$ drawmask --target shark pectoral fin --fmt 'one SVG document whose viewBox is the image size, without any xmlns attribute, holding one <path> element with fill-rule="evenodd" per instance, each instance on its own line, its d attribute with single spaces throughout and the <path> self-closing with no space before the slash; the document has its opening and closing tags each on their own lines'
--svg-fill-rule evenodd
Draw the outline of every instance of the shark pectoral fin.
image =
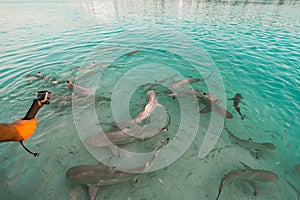
<svg viewBox="0 0 300 200">
<path fill-rule="evenodd" d="M 109 148 L 115 157 L 119 157 L 120 156 L 119 153 L 118 147 L 115 145 L 110 145 Z"/>
<path fill-rule="evenodd" d="M 258 194 L 258 184 L 257 183 L 252 181 L 251 183 L 250 181 L 250 184 L 252 187 L 254 191 L 254 196 L 257 196 Z"/>
<path fill-rule="evenodd" d="M 200 113 L 207 113 L 212 112 L 210 111 L 212 110 L 207 107 L 203 108 L 201 111 L 200 109 Z"/>
<path fill-rule="evenodd" d="M 89 186 L 88 189 L 90 197 L 90 200 L 95 200 L 97 195 L 100 188 L 101 187 L 95 186 Z"/>
<path fill-rule="evenodd" d="M 260 155 L 258 151 L 255 153 L 256 160 L 257 158 L 258 160 Z"/>
<path fill-rule="evenodd" d="M 255 158 L 258 159 L 259 159 L 260 156 L 262 156 L 262 151 L 261 151 L 257 149 L 251 149 L 250 147 L 249 151 L 254 154 L 255 154 Z"/>
<path fill-rule="evenodd" d="M 253 170 L 253 168 L 252 168 L 246 164 L 240 161 L 240 162 L 244 167 L 246 170 Z"/>
</svg>

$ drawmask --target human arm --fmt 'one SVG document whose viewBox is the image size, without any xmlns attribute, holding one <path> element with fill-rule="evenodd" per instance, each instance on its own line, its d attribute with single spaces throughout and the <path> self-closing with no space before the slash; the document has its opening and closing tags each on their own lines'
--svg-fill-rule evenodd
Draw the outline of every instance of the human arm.
<svg viewBox="0 0 300 200">
<path fill-rule="evenodd" d="M 29 120 L 18 120 L 15 122 L 11 124 L 0 124 L 0 142 L 9 141 L 22 141 L 28 139 L 34 132 L 37 127 L 37 124 L 36 126 L 38 119 L 36 118 Z"/>
</svg>

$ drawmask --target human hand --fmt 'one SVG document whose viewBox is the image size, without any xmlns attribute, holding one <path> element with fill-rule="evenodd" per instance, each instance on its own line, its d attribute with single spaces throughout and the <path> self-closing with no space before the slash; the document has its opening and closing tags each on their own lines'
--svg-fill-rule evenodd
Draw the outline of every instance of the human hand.
<svg viewBox="0 0 300 200">
<path fill-rule="evenodd" d="M 23 119 L 18 120 L 11 125 L 15 127 L 13 128 L 16 128 L 19 134 L 23 139 L 24 140 L 28 139 L 34 132 L 35 131 L 37 127 L 37 123 L 38 119 L 36 118 L 29 120 L 21 120 Z"/>
</svg>

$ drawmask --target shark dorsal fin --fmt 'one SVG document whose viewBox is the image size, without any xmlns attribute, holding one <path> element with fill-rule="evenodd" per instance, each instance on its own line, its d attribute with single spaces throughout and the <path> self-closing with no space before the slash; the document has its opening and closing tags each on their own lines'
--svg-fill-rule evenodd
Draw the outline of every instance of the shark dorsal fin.
<svg viewBox="0 0 300 200">
<path fill-rule="evenodd" d="M 95 200 L 98 192 L 100 188 L 99 186 L 89 186 L 88 189 L 90 197 L 90 200 Z"/>
<path fill-rule="evenodd" d="M 246 170 L 253 170 L 253 168 L 252 168 L 246 164 L 240 161 L 240 162 L 244 167 Z"/>
</svg>

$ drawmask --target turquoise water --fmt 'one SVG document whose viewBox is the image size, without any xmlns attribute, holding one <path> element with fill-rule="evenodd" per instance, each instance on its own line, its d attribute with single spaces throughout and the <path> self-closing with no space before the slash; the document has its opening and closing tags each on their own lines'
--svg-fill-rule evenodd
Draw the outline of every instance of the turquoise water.
<svg viewBox="0 0 300 200">
<path fill-rule="evenodd" d="M 300 73 L 300 25 L 299 2 L 295 1 L 165 1 L 161 0 L 143 1 L 116 1 L 79 1 L 10 1 L 0 2 L 0 108 L 1 123 L 10 123 L 24 116 L 31 104 L 36 91 L 47 89 L 56 95 L 72 95 L 66 84 L 52 84 L 50 80 L 38 79 L 26 76 L 35 74 L 39 71 L 48 76 L 63 80 L 75 80 L 78 76 L 90 77 L 77 84 L 84 86 L 97 83 L 96 94 L 110 98 L 114 85 L 130 70 L 141 66 L 149 75 L 144 78 L 163 80 L 165 74 L 171 77 L 172 73 L 159 69 L 163 66 L 175 70 L 183 77 L 200 76 L 195 67 L 201 71 L 202 77 L 210 73 L 212 65 L 216 67 L 223 81 L 226 96 L 222 98 L 224 105 L 235 117 L 227 121 L 228 129 L 241 138 L 261 142 L 270 142 L 276 145 L 277 150 L 268 152 L 258 159 L 248 150 L 232 142 L 224 130 L 212 152 L 203 159 L 199 159 L 198 155 L 211 115 L 201 115 L 198 132 L 191 145 L 178 160 L 161 170 L 141 175 L 137 184 L 129 182 L 101 188 L 97 199 L 216 199 L 220 182 L 224 175 L 233 170 L 242 169 L 241 161 L 257 169 L 271 170 L 280 176 L 276 183 L 260 183 L 259 196 L 254 196 L 251 186 L 242 181 L 236 180 L 226 184 L 219 199 L 297 199 L 297 192 L 285 181 L 288 180 L 300 191 L 300 175 L 293 166 L 300 163 L 299 144 L 300 140 L 299 129 L 300 97 L 299 99 Z M 28 140 L 24 142 L 29 149 L 40 152 L 40 157 L 36 158 L 26 153 L 18 143 L 1 143 L 0 148 L 0 199 L 90 199 L 85 187 L 70 183 L 65 176 L 67 169 L 73 166 L 83 164 L 97 164 L 98 162 L 85 148 L 76 129 L 76 122 L 70 101 L 54 97 L 49 105 L 45 105 L 38 113 L 39 123 L 35 134 Z M 128 150 L 148 151 L 167 137 L 173 139 L 180 122 L 180 115 L 178 102 L 162 94 L 158 94 L 159 102 L 165 106 L 172 116 L 172 120 L 166 136 L 160 136 L 126 146 Z M 97 116 L 100 121 L 109 122 L 113 121 L 110 101 L 95 102 Z M 129 105 L 131 115 L 135 116 L 146 101 L 144 92 L 138 89 L 131 98 Z M 98 70 L 70 70 L 76 67 L 86 66 L 93 61 L 100 65 L 115 65 L 119 67 L 106 69 L 99 82 L 97 75 Z M 243 121 L 232 106 L 232 102 L 225 103 L 226 98 L 233 97 L 237 92 L 244 96 L 241 112 L 248 117 Z M 215 87 L 223 83 L 213 81 L 206 85 L 200 82 L 197 86 L 206 91 L 208 87 Z M 141 72 L 137 71 L 131 79 L 136 80 Z M 134 50 L 140 50 L 131 56 L 126 54 Z M 189 125 L 195 125 L 192 119 Z"/>
</svg>

